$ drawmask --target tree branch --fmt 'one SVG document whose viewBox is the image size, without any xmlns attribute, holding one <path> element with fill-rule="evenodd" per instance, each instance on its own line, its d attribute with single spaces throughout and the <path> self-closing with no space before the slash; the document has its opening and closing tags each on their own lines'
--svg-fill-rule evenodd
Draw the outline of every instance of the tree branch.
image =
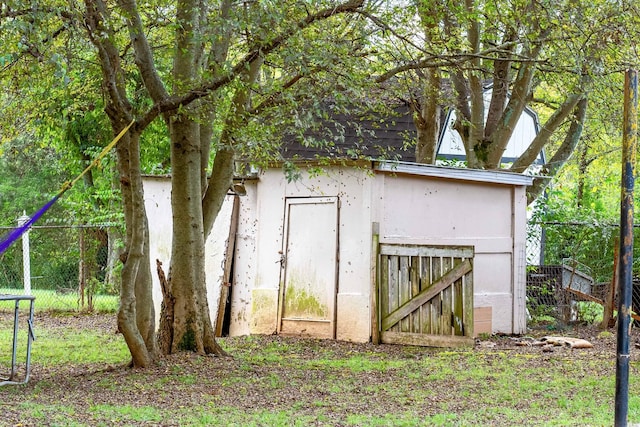
<svg viewBox="0 0 640 427">
<path fill-rule="evenodd" d="M 522 63 L 514 83 L 511 96 L 494 132 L 491 139 L 492 143 L 492 147 L 488 154 L 487 163 L 487 167 L 494 168 L 499 166 L 503 154 L 517 124 L 526 106 L 530 99 L 533 80 L 536 68 L 533 62 Z M 534 59 L 538 57 L 542 47 L 540 43 L 532 48 L 529 47 L 527 56 Z M 551 30 L 547 28 L 540 37 L 545 38 Z"/>
<path fill-rule="evenodd" d="M 90 41 L 94 44 L 98 52 L 98 56 L 102 65 L 103 78 L 110 100 L 107 104 L 106 109 L 107 114 L 114 118 L 114 110 L 117 109 L 123 112 L 128 116 L 125 120 L 131 120 L 130 114 L 131 110 L 130 104 L 126 95 L 125 85 L 122 79 L 120 60 L 117 49 L 111 41 L 109 35 L 113 32 L 104 26 L 103 16 L 106 12 L 106 6 L 102 0 L 85 0 L 86 13 L 85 24 Z"/>
<path fill-rule="evenodd" d="M 511 78 L 511 74 L 510 70 L 512 65 L 513 51 L 517 34 L 515 29 L 511 29 L 505 36 L 505 44 L 509 43 L 512 48 L 504 52 L 499 52 L 497 57 L 494 62 L 492 94 L 484 130 L 484 134 L 485 138 L 489 138 L 497 127 L 499 119 L 508 101 L 509 91 L 509 86 Z"/>
<path fill-rule="evenodd" d="M 529 204 L 538 197 L 542 193 L 549 183 L 551 177 L 555 175 L 558 171 L 567 161 L 575 149 L 580 139 L 585 121 L 588 102 L 588 98 L 585 96 L 580 99 L 575 108 L 574 118 L 563 142 L 552 158 L 543 166 L 540 176 L 535 178 L 533 184 L 527 191 L 527 203 Z"/>
<path fill-rule="evenodd" d="M 566 99 L 564 103 L 557 109 L 554 112 L 545 123 L 528 147 L 513 164 L 510 168 L 511 171 L 518 173 L 524 172 L 535 160 L 538 156 L 540 152 L 547 144 L 551 136 L 559 127 L 562 123 L 574 110 L 579 101 L 586 96 L 583 94 L 571 94 Z"/>
<path fill-rule="evenodd" d="M 245 71 L 250 63 L 260 56 L 264 57 L 278 48 L 296 33 L 308 27 L 317 21 L 323 20 L 339 14 L 354 12 L 363 6 L 365 0 L 351 0 L 331 8 L 323 9 L 314 14 L 308 16 L 289 29 L 271 40 L 255 46 L 228 72 L 224 75 L 217 77 L 205 84 L 193 89 L 182 95 L 170 97 L 155 103 L 137 123 L 137 128 L 144 128 L 160 114 L 170 111 L 189 104 L 194 101 L 205 97 L 221 87 L 231 82 Z"/>
<path fill-rule="evenodd" d="M 376 77 L 376 82 L 380 83 L 388 80 L 398 74 L 408 71 L 427 68 L 452 67 L 458 67 L 466 62 L 474 59 L 487 60 L 495 60 L 494 54 L 499 54 L 504 55 L 510 52 L 509 49 L 515 47 L 516 43 L 514 42 L 481 51 L 477 53 L 459 53 L 444 55 L 433 54 L 425 58 L 400 65 Z M 511 59 L 514 62 L 528 63 L 526 62 L 545 63 L 549 61 L 545 60 L 535 60 L 519 55 L 514 54 Z"/>
<path fill-rule="evenodd" d="M 357 11 L 357 13 L 372 21 L 376 25 L 381 28 L 384 32 L 388 32 L 395 36 L 398 39 L 404 42 L 420 51 L 424 50 L 412 41 L 406 37 L 401 35 L 393 28 L 384 22 L 379 18 L 375 16 L 364 10 Z"/>
<path fill-rule="evenodd" d="M 169 96 L 165 87 L 156 69 L 152 51 L 144 32 L 140 16 L 137 10 L 136 0 L 119 0 L 120 7 L 126 12 L 127 21 L 130 37 L 134 50 L 134 60 L 139 70 L 145 86 L 152 100 L 156 103 L 166 100 Z"/>
</svg>

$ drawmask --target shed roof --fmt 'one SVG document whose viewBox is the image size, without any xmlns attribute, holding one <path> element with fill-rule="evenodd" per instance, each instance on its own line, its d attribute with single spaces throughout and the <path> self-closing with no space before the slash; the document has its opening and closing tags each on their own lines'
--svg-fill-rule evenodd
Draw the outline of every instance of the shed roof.
<svg viewBox="0 0 640 427">
<path fill-rule="evenodd" d="M 373 163 L 373 170 L 379 172 L 406 174 L 456 180 L 482 182 L 486 183 L 521 186 L 530 186 L 533 182 L 533 176 L 497 170 L 483 170 L 460 168 L 447 167 L 407 162 L 377 161 Z"/>
</svg>

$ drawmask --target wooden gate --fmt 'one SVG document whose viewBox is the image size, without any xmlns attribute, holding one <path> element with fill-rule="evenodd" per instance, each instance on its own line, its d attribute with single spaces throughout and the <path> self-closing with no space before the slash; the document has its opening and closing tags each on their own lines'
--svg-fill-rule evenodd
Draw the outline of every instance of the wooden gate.
<svg viewBox="0 0 640 427">
<path fill-rule="evenodd" d="M 473 247 L 405 245 L 395 244 L 379 244 L 377 278 L 380 340 L 385 343 L 449 347 L 473 345 L 473 295 L 472 264 L 474 252 Z"/>
</svg>

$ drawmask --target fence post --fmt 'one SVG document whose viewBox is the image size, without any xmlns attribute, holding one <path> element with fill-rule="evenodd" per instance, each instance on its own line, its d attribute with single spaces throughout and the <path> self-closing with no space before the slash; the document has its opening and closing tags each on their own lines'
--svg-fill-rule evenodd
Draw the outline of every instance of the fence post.
<svg viewBox="0 0 640 427">
<path fill-rule="evenodd" d="M 622 150 L 621 214 L 620 223 L 619 280 L 618 306 L 616 382 L 615 407 L 615 427 L 622 427 L 627 426 L 629 391 L 629 347 L 631 322 L 633 265 L 633 246 L 634 190 L 636 167 L 635 163 L 636 159 L 638 120 L 637 116 L 638 106 L 638 74 L 636 70 L 627 70 L 625 77 L 624 104 L 624 116 Z"/>
<path fill-rule="evenodd" d="M 26 230 L 22 236 L 23 266 L 23 283 L 24 291 L 25 295 L 31 295 L 31 286 L 30 263 L 30 247 L 29 236 L 30 230 Z M 22 216 L 18 218 L 17 222 L 19 227 L 27 223 L 31 218 L 25 214 L 27 213 L 24 211 Z"/>
</svg>

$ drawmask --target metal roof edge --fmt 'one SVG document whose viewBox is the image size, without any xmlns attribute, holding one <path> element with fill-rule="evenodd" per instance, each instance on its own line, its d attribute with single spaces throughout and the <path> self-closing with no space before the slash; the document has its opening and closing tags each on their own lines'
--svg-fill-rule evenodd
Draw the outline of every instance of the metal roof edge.
<svg viewBox="0 0 640 427">
<path fill-rule="evenodd" d="M 393 173 L 399 173 L 448 179 L 510 185 L 528 186 L 532 185 L 534 177 L 526 175 L 503 171 L 455 168 L 407 162 L 377 161 L 373 165 L 374 171 Z"/>
<path fill-rule="evenodd" d="M 164 180 L 169 179 L 171 178 L 171 174 L 150 174 L 152 173 L 146 174 L 144 173 L 140 176 L 144 179 L 155 179 Z"/>
<path fill-rule="evenodd" d="M 171 179 L 171 174 L 160 174 L 156 175 L 152 174 L 142 174 L 141 176 L 143 180 L 158 180 L 165 181 Z M 259 179 L 259 176 L 250 174 L 248 175 L 242 175 L 234 174 L 232 179 L 236 181 L 242 180 L 243 181 L 248 181 L 255 180 Z"/>
</svg>

